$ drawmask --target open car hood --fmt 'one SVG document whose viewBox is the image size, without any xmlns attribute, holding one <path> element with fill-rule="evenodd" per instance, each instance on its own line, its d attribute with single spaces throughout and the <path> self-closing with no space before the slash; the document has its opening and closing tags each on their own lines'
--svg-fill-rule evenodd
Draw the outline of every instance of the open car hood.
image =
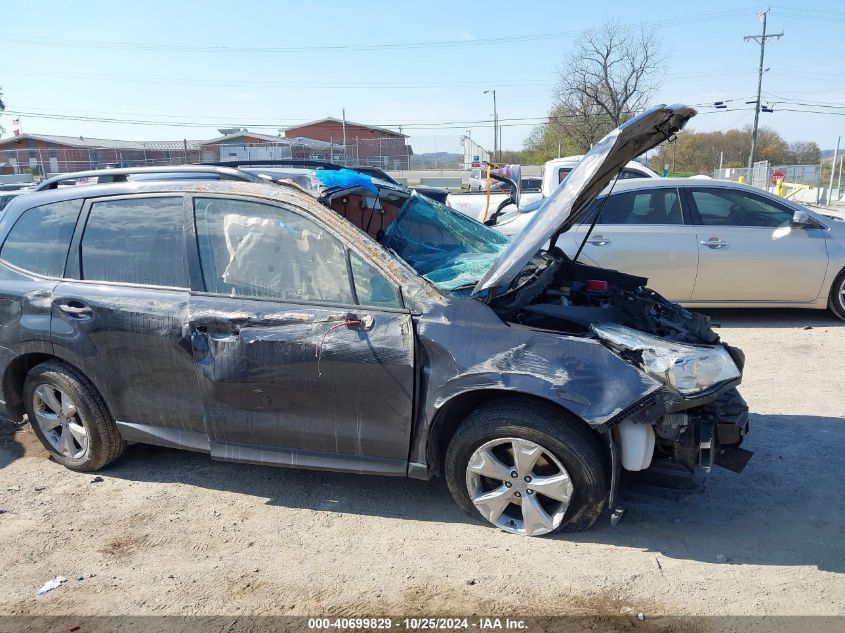
<svg viewBox="0 0 845 633">
<path fill-rule="evenodd" d="M 667 140 L 685 126 L 689 119 L 696 115 L 696 110 L 683 104 L 657 106 L 628 121 L 608 134 L 592 148 L 569 174 L 562 185 L 556 189 L 521 232 L 514 237 L 509 245 L 474 288 L 474 293 L 508 285 L 547 241 L 557 234 L 565 231 L 578 222 L 591 202 L 609 183 L 629 161 Z"/>
</svg>

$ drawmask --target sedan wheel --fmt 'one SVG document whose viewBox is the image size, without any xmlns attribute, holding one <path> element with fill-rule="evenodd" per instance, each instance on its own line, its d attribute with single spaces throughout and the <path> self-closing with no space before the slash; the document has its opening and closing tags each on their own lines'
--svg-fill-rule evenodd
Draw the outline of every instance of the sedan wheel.
<svg viewBox="0 0 845 633">
<path fill-rule="evenodd" d="M 77 405 L 67 393 L 49 384 L 39 384 L 34 391 L 32 404 L 35 420 L 44 436 L 54 450 L 64 456 L 73 459 L 80 459 L 84 457 L 88 449 L 88 433 L 79 415 Z"/>
<path fill-rule="evenodd" d="M 572 482 L 566 468 L 551 452 L 534 442 L 523 439 L 509 437 L 489 441 L 478 448 L 469 459 L 466 470 L 466 484 L 471 500 L 480 513 L 489 521 L 504 530 L 512 533 L 533 536 L 543 535 L 553 531 L 561 525 L 574 491 Z"/>
<path fill-rule="evenodd" d="M 831 287 L 829 299 L 829 308 L 838 318 L 845 320 L 845 269 L 838 274 Z"/>
</svg>

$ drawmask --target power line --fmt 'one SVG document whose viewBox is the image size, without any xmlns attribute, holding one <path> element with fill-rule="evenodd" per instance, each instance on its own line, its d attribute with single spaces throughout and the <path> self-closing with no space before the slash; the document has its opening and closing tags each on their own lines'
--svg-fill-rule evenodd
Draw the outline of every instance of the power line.
<svg viewBox="0 0 845 633">
<path fill-rule="evenodd" d="M 146 42 L 135 42 L 52 38 L 11 33 L 0 33 L 1 37 L 12 43 L 18 44 L 75 48 L 85 48 L 155 52 L 177 52 L 267 54 L 300 54 L 363 51 L 396 50 L 404 50 L 426 48 L 443 48 L 486 45 L 497 45 L 567 38 L 579 36 L 590 32 L 595 29 L 581 29 L 569 31 L 541 33 L 478 39 L 471 39 L 350 45 L 328 45 L 293 47 L 241 47 L 195 44 L 157 44 Z M 667 26 L 674 26 L 735 18 L 746 14 L 750 9 L 736 9 L 709 13 L 645 22 L 641 24 L 658 27 Z"/>
<path fill-rule="evenodd" d="M 334 84 L 322 82 L 293 82 L 251 81 L 232 79 L 199 79 L 191 77 L 147 77 L 78 73 L 55 71 L 45 71 L 24 69 L 2 68 L 0 72 L 7 74 L 20 74 L 30 76 L 37 76 L 128 83 L 172 85 L 204 85 L 212 87 L 275 88 L 328 89 L 419 89 L 442 88 L 482 88 L 494 81 L 498 86 L 513 87 L 548 84 L 549 80 L 539 79 L 525 79 L 515 80 L 499 79 L 484 81 L 474 81 L 404 84 L 400 83 L 356 82 Z"/>
</svg>

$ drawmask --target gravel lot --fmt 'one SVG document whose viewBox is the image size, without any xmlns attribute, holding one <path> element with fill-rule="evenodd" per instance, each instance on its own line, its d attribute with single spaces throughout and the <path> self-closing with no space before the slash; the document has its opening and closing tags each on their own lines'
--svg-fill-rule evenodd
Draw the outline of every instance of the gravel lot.
<svg viewBox="0 0 845 633">
<path fill-rule="evenodd" d="M 726 340 L 743 348 L 748 358 L 743 392 L 752 410 L 752 432 L 745 446 L 756 453 L 742 476 L 718 469 L 707 478 L 705 492 L 676 499 L 654 498 L 633 506 L 622 523 L 613 529 L 605 518 L 589 533 L 530 539 L 508 535 L 470 520 L 452 502 L 444 483 L 302 471 L 213 462 L 205 455 L 134 445 L 94 483 L 92 475 L 73 473 L 50 461 L 30 430 L 0 421 L 0 614 L 396 614 L 511 613 L 576 614 L 642 612 L 648 614 L 798 614 L 845 615 L 845 376 L 845 325 L 826 313 L 807 311 L 714 311 L 709 312 Z M 37 598 L 36 589 L 58 574 L 69 579 L 62 587 Z"/>
</svg>

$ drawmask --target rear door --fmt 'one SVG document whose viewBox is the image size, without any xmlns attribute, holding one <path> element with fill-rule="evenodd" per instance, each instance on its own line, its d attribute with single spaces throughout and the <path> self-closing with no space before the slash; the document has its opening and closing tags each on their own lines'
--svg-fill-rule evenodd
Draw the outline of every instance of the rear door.
<svg viewBox="0 0 845 633">
<path fill-rule="evenodd" d="M 828 259 L 824 230 L 815 228 L 790 226 L 794 211 L 788 206 L 748 190 L 719 187 L 688 187 L 687 192 L 695 216 L 699 254 L 699 272 L 692 298 L 693 302 L 753 302 L 811 302 L 819 296 L 826 274 Z"/>
<path fill-rule="evenodd" d="M 201 371 L 201 384 L 212 456 L 227 459 L 402 474 L 406 472 L 412 415 L 414 375 L 414 338 L 409 311 L 403 307 L 400 290 L 385 275 L 300 209 L 233 197 L 197 197 L 193 199 L 201 276 L 191 300 L 189 321 L 195 358 Z"/>
<path fill-rule="evenodd" d="M 96 199 L 86 202 L 72 245 L 65 279 L 54 290 L 52 304 L 52 339 L 55 346 L 91 378 L 104 396 L 125 437 L 141 439 L 138 433 L 160 435 L 165 428 L 184 433 L 180 441 L 178 432 L 169 434 L 181 443 L 190 442 L 188 432 L 204 433 L 202 404 L 197 392 L 197 374 L 185 328 L 190 290 L 186 256 L 186 222 L 188 218 L 181 193 L 160 195 L 139 195 Z"/>
<path fill-rule="evenodd" d="M 697 274 L 698 256 L 695 228 L 689 223 L 678 190 L 672 186 L 613 193 L 606 202 L 602 197 L 594 205 L 601 215 L 585 245 L 580 258 L 603 267 L 649 278 L 648 286 L 671 300 L 683 302 L 690 298 Z M 592 220 L 591 216 L 580 225 L 563 234 L 557 242 L 568 256 L 573 257 L 584 237 Z"/>
<path fill-rule="evenodd" d="M 0 223 L 0 232 L 4 233 L 8 223 L 11 227 L 0 248 L 0 368 L 18 355 L 27 352 L 51 352 L 50 333 L 51 310 L 49 297 L 63 275 L 70 245 L 82 205 L 82 200 L 70 200 L 45 204 L 24 210 L 19 216 L 5 215 Z"/>
</svg>

